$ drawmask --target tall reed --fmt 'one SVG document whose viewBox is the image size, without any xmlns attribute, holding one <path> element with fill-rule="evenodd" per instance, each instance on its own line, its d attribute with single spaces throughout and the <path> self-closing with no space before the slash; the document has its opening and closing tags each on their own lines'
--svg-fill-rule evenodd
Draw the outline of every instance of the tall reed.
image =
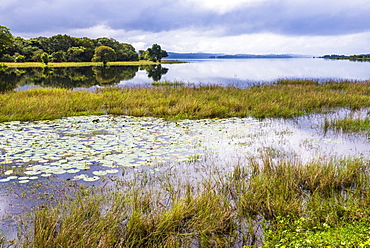
<svg viewBox="0 0 370 248">
<path fill-rule="evenodd" d="M 170 178 L 156 184 L 154 188 L 152 183 L 148 183 L 146 188 L 141 182 L 129 182 L 116 185 L 111 189 L 84 191 L 75 198 L 69 199 L 56 206 L 45 206 L 34 212 L 34 226 L 23 239 L 24 247 L 241 247 L 245 245 L 261 245 L 264 241 L 268 246 L 283 242 L 274 237 L 288 237 L 286 232 L 295 233 L 298 227 L 311 235 L 328 227 L 338 227 L 344 224 L 359 222 L 370 214 L 369 175 L 367 168 L 367 161 L 356 159 L 347 159 L 327 161 L 316 161 L 306 164 L 289 161 L 277 161 L 269 157 L 264 157 L 260 160 L 253 160 L 246 166 L 239 165 L 228 175 L 213 175 L 211 179 L 205 179 L 197 186 L 182 182 L 176 183 Z M 359 232 L 352 241 L 356 244 L 366 241 L 366 236 L 361 236 Z M 264 225 L 263 235 L 256 227 Z"/>
</svg>

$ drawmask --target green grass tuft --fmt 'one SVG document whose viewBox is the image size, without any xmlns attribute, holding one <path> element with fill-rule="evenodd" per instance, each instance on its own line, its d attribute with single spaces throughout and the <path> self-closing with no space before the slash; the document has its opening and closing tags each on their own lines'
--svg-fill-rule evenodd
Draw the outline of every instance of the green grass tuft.
<svg viewBox="0 0 370 248">
<path fill-rule="evenodd" d="M 0 122 L 16 120 L 31 120 L 54 119 L 68 116 L 81 115 L 104 114 L 159 117 L 169 119 L 192 119 L 242 117 L 251 116 L 259 118 L 274 117 L 282 117 L 287 118 L 344 107 L 356 109 L 370 106 L 370 82 L 359 82 L 343 81 L 341 82 L 330 82 L 322 85 L 308 84 L 300 84 L 266 85 L 244 89 L 229 87 L 211 86 L 191 87 L 121 88 L 104 88 L 96 92 L 82 91 L 72 91 L 64 89 L 33 89 L 26 91 L 7 92 L 0 95 Z"/>
</svg>

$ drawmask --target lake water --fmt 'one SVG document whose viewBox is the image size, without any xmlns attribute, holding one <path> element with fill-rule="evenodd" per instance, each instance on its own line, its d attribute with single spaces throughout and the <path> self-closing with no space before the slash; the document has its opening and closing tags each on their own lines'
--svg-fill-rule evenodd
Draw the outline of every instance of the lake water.
<svg viewBox="0 0 370 248">
<path fill-rule="evenodd" d="M 316 79 L 323 81 L 332 79 L 343 80 L 370 80 L 370 62 L 356 62 L 345 60 L 332 60 L 316 58 L 289 58 L 287 59 L 224 59 L 192 60 L 186 61 L 189 63 L 173 64 L 167 64 L 160 66 L 126 66 L 105 68 L 99 67 L 73 68 L 47 68 L 9 69 L 5 71 L 0 71 L 0 91 L 9 90 L 22 90 L 37 87 L 60 87 L 74 89 L 93 89 L 97 86 L 107 86 L 111 85 L 126 86 L 148 86 L 154 81 L 180 81 L 186 83 L 198 85 L 211 84 L 215 84 L 224 86 L 231 85 L 239 87 L 247 87 L 253 84 L 274 82 L 279 79 L 293 78 L 296 79 Z"/>
<path fill-rule="evenodd" d="M 176 64 L 164 65 L 169 71 L 160 78 L 163 80 L 175 81 L 177 80 L 193 84 L 211 84 L 226 85 L 247 86 L 251 84 L 263 82 L 272 82 L 278 79 L 284 78 L 291 78 L 318 79 L 322 81 L 332 79 L 366 80 L 370 79 L 370 63 L 365 62 L 356 62 L 344 60 L 331 60 L 315 58 L 291 58 L 287 59 L 221 59 L 199 60 L 189 60 L 187 64 Z M 120 85 L 131 84 L 146 84 L 151 83 L 145 72 L 139 71 L 133 79 L 119 83 Z"/>
<path fill-rule="evenodd" d="M 125 116 L 94 116 L 70 117 L 52 121 L 0 123 L 0 216 L 14 218 L 40 204 L 45 204 L 56 198 L 64 196 L 78 184 L 91 185 L 101 185 L 116 177 L 127 179 L 145 177 L 154 177 L 169 173 L 175 177 L 193 181 L 200 180 L 214 169 L 228 172 L 236 165 L 247 165 L 251 158 L 258 157 L 265 154 L 277 159 L 299 160 L 305 162 L 313 160 L 327 161 L 332 158 L 355 157 L 370 159 L 370 147 L 369 136 L 357 134 L 348 134 L 332 131 L 324 132 L 323 125 L 325 118 L 331 119 L 351 115 L 368 116 L 369 108 L 355 113 L 348 110 L 342 109 L 330 114 L 315 114 L 287 120 L 281 119 L 271 119 L 259 120 L 251 117 L 207 120 L 187 120 L 171 122 L 155 118 L 137 118 Z M 353 62 L 349 61 L 300 58 L 293 59 L 198 60 L 183 64 L 173 64 L 158 66 L 133 66 L 104 68 L 100 67 L 95 68 L 13 69 L 0 72 L 0 84 L 3 90 L 21 90 L 33 87 L 61 87 L 71 89 L 93 88 L 97 85 L 141 86 L 150 85 L 155 80 L 180 81 L 193 84 L 209 84 L 232 85 L 242 87 L 261 82 L 272 82 L 280 78 L 313 78 L 322 81 L 330 79 L 370 80 L 370 63 Z M 13 238 L 16 232 L 12 221 L 5 219 L 0 222 L 0 231 Z"/>
</svg>

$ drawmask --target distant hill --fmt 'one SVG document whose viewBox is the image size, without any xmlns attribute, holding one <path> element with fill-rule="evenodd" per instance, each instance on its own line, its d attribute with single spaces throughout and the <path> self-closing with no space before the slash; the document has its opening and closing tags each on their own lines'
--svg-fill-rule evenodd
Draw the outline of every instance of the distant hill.
<svg viewBox="0 0 370 248">
<path fill-rule="evenodd" d="M 310 56 L 291 54 L 269 54 L 265 55 L 245 54 L 239 54 L 231 55 L 219 53 L 220 54 L 214 53 L 180 53 L 168 52 L 169 56 L 165 58 L 168 59 L 239 59 L 260 58 L 299 58 L 308 57 Z"/>
<path fill-rule="evenodd" d="M 168 52 L 168 57 L 165 58 L 168 59 L 207 59 L 214 58 L 217 56 L 222 56 L 223 54 L 205 53 L 180 53 Z"/>
</svg>

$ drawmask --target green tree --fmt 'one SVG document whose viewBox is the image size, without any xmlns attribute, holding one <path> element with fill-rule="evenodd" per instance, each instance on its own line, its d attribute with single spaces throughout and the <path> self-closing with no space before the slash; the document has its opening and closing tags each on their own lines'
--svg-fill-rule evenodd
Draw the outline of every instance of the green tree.
<svg viewBox="0 0 370 248">
<path fill-rule="evenodd" d="M 14 41 L 13 36 L 10 31 L 10 29 L 4 26 L 0 26 L 0 57 L 4 51 L 12 47 Z"/>
<path fill-rule="evenodd" d="M 70 47 L 67 51 L 67 53 L 68 61 L 73 62 L 81 62 L 80 58 L 83 53 L 85 52 L 86 48 L 81 46 L 79 47 Z"/>
<path fill-rule="evenodd" d="M 161 46 L 157 44 L 153 44 L 152 47 L 147 49 L 146 57 L 148 60 L 156 62 L 157 61 L 161 61 L 163 57 L 167 57 L 168 55 L 166 51 L 161 49 Z"/>
<path fill-rule="evenodd" d="M 147 52 L 144 50 L 139 50 L 139 59 L 141 60 L 145 60 L 145 57 Z"/>
<path fill-rule="evenodd" d="M 51 61 L 56 62 L 66 62 L 67 60 L 67 55 L 65 51 L 59 51 L 52 53 L 51 57 L 52 57 Z"/>
<path fill-rule="evenodd" d="M 106 46 L 100 46 L 96 48 L 95 47 L 95 52 L 93 57 L 92 60 L 94 62 L 103 62 L 103 65 L 106 66 L 109 61 L 114 61 L 118 58 L 117 57 L 116 53 L 113 48 Z"/>
<path fill-rule="evenodd" d="M 44 65 L 48 65 L 48 64 L 50 60 L 49 54 L 45 52 L 44 51 L 41 55 L 41 57 L 40 57 L 42 62 L 46 64 Z"/>
</svg>

